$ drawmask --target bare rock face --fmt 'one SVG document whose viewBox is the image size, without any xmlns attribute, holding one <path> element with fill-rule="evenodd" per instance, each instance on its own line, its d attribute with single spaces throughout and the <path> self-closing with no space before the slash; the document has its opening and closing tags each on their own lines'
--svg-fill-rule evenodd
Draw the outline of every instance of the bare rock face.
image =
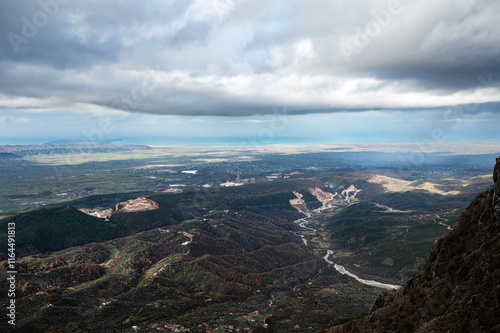
<svg viewBox="0 0 500 333">
<path fill-rule="evenodd" d="M 305 201 L 303 200 L 303 196 L 301 193 L 294 191 L 293 192 L 296 197 L 296 199 L 290 199 L 289 201 L 292 206 L 299 212 L 305 214 L 309 214 L 310 212 Z"/>
<path fill-rule="evenodd" d="M 362 190 L 357 189 L 354 185 L 350 185 L 349 188 L 346 189 L 342 191 L 341 195 L 345 197 L 348 201 L 354 198 Z M 352 193 L 352 197 L 351 195 Z"/>
<path fill-rule="evenodd" d="M 338 193 L 333 194 L 329 192 L 326 192 L 317 187 L 313 188 L 309 188 L 308 191 L 317 198 L 318 201 L 322 203 L 323 207 L 321 208 L 328 208 L 335 204 L 339 202 L 343 199 Z"/>
<path fill-rule="evenodd" d="M 145 198 L 136 198 L 138 199 L 130 200 L 117 204 L 115 211 L 126 212 L 124 213 L 137 212 L 141 212 L 146 211 L 155 210 L 159 208 L 158 204 L 152 200 Z"/>
<path fill-rule="evenodd" d="M 146 211 L 155 210 L 159 208 L 158 204 L 152 200 L 145 198 L 136 198 L 138 199 L 129 200 L 118 204 L 113 208 L 104 209 L 94 208 L 84 208 L 78 209 L 86 214 L 99 217 L 100 218 L 108 219 L 114 214 L 118 212 L 126 213 L 137 212 L 141 212 Z"/>
<path fill-rule="evenodd" d="M 404 286 L 395 292 L 379 296 L 368 313 L 359 319 L 337 326 L 322 330 L 324 332 L 500 332 L 500 158 L 497 157 L 493 175 L 494 186 L 478 196 L 461 215 L 456 228 L 445 237 L 437 240 L 424 267 L 415 273 Z"/>
</svg>

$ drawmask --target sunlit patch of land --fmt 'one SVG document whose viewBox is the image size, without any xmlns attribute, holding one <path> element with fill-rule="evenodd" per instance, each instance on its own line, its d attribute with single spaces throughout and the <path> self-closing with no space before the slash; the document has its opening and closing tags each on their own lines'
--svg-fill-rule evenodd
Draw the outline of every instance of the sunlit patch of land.
<svg viewBox="0 0 500 333">
<path fill-rule="evenodd" d="M 150 169 L 157 168 L 163 168 L 178 167 L 183 165 L 181 164 L 148 164 L 150 165 L 138 166 L 133 168 L 133 169 L 140 170 Z"/>
<path fill-rule="evenodd" d="M 172 155 L 160 150 L 150 150 L 146 151 L 137 151 L 114 153 L 94 153 L 90 154 L 86 153 L 80 154 L 76 153 L 70 154 L 38 155 L 25 156 L 23 160 L 43 165 L 55 166 L 64 165 L 76 165 L 94 162 L 121 161 L 165 157 L 171 156 Z"/>
<path fill-rule="evenodd" d="M 376 175 L 371 177 L 368 181 L 374 183 L 382 185 L 385 191 L 390 192 L 402 192 L 418 190 L 423 190 L 431 193 L 443 195 L 457 195 L 461 193 L 460 191 L 456 190 L 447 191 L 443 185 L 434 183 L 427 181 L 424 182 L 420 181 L 411 181 L 390 177 L 383 175 Z M 469 177 L 469 179 L 463 180 L 448 180 L 457 183 L 456 185 L 464 187 L 469 186 L 473 182 L 483 181 L 490 177 L 488 174 L 483 176 Z"/>
</svg>

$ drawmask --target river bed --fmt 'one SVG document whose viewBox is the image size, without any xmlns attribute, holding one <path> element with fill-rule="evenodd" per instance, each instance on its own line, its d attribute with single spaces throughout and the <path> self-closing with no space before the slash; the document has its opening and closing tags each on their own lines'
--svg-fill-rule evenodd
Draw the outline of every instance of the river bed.
<svg viewBox="0 0 500 333">
<path fill-rule="evenodd" d="M 366 280 L 361 278 L 349 271 L 343 266 L 335 263 L 328 258 L 335 253 L 331 250 L 327 250 L 327 254 L 324 256 L 324 260 L 329 264 L 334 266 L 335 270 L 341 274 L 350 276 L 359 282 L 363 284 L 378 288 L 389 290 L 394 290 L 399 288 L 402 286 L 398 285 L 387 284 L 372 280 Z M 308 224 L 307 218 L 311 217 L 311 214 L 307 214 L 305 218 L 299 219 L 293 222 L 297 224 L 302 228 L 307 229 L 307 231 L 298 232 L 294 233 L 299 236 L 300 236 L 305 245 L 308 245 L 307 239 L 305 234 L 310 234 L 318 231 L 313 228 L 305 226 Z M 314 250 L 320 250 L 319 248 Z"/>
</svg>

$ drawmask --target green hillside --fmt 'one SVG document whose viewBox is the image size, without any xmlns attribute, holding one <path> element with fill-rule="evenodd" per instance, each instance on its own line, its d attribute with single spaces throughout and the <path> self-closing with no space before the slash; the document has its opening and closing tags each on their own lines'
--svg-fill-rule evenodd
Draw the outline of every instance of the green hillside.
<svg viewBox="0 0 500 333">
<path fill-rule="evenodd" d="M 39 253 L 43 253 L 55 251 L 73 246 L 81 245 L 92 242 L 110 239 L 119 235 L 120 231 L 117 225 L 83 213 L 72 207 L 60 207 L 35 210 L 12 217 L 6 219 L 0 220 L 0 245 L 2 249 L 7 249 L 7 225 L 10 223 L 15 223 L 16 237 L 16 248 L 18 256 L 32 252 Z"/>
</svg>

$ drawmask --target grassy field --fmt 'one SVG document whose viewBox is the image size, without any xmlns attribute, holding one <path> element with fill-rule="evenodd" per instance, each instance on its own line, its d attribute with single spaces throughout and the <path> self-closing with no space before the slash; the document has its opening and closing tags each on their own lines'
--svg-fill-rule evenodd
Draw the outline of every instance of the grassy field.
<svg viewBox="0 0 500 333">
<path fill-rule="evenodd" d="M 107 243 L 109 244 L 100 243 L 103 245 L 110 251 L 110 256 L 108 260 L 104 263 L 103 263 L 100 265 L 106 268 L 109 268 L 111 263 L 113 262 L 113 260 L 117 258 L 120 252 L 115 245 L 111 244 Z"/>
</svg>

